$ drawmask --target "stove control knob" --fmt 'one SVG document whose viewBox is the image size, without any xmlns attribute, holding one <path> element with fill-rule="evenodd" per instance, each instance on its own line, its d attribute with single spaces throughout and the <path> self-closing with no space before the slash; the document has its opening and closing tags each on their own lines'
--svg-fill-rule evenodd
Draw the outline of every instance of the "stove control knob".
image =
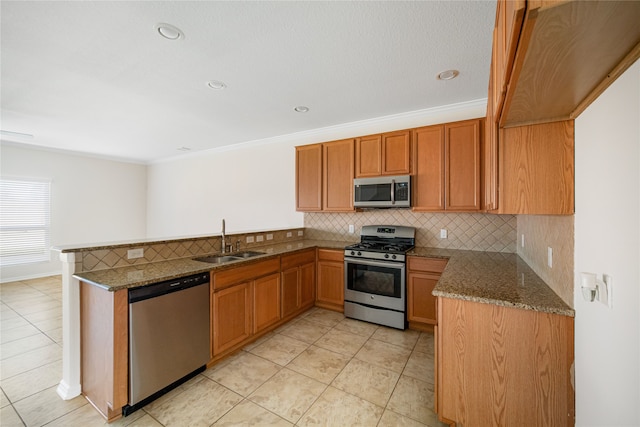
<svg viewBox="0 0 640 427">
<path fill-rule="evenodd" d="M 398 257 L 396 255 L 392 255 L 392 259 L 396 260 L 395 259 Z"/>
<path fill-rule="evenodd" d="M 350 254 L 350 255 L 354 256 L 352 255 L 355 255 L 355 251 L 351 251 Z"/>
<path fill-rule="evenodd" d="M 389 258 L 389 254 L 385 254 L 384 256 L 387 260 Z"/>
<path fill-rule="evenodd" d="M 358 256 L 361 256 L 362 254 L 359 250 L 357 253 Z"/>
</svg>

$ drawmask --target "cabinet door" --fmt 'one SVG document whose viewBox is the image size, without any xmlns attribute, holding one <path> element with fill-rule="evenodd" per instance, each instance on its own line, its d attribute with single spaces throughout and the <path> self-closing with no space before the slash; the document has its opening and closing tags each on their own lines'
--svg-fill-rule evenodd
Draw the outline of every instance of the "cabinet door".
<svg viewBox="0 0 640 427">
<path fill-rule="evenodd" d="M 312 262 L 301 266 L 300 269 L 300 308 L 312 306 L 315 302 L 316 278 L 315 272 L 316 268 L 316 262 Z"/>
<path fill-rule="evenodd" d="M 277 273 L 255 280 L 254 283 L 254 318 L 253 333 L 257 333 L 279 321 L 281 317 L 280 308 L 280 275 Z"/>
<path fill-rule="evenodd" d="M 440 277 L 438 274 L 409 272 L 408 276 L 407 284 L 408 296 L 408 320 L 414 322 L 418 322 L 430 324 L 437 324 L 436 298 L 431 294 Z"/>
<path fill-rule="evenodd" d="M 218 291 L 213 294 L 213 353 L 216 355 L 247 339 L 251 334 L 251 282 L 246 282 Z"/>
<path fill-rule="evenodd" d="M 325 211 L 353 211 L 353 188 L 354 166 L 354 141 L 350 139 L 348 140 L 336 141 L 323 144 L 324 163 L 323 168 L 323 207 Z"/>
<path fill-rule="evenodd" d="M 328 308 L 340 309 L 344 310 L 344 264 L 339 262 L 327 261 L 318 260 L 318 267 L 317 301 L 320 303 L 326 303 Z"/>
<path fill-rule="evenodd" d="M 413 150 L 414 174 L 412 182 L 413 192 L 413 208 L 417 211 L 437 211 L 444 210 L 445 172 L 444 167 L 445 163 L 444 154 L 445 140 L 444 126 L 439 125 L 420 128 L 413 131 Z"/>
<path fill-rule="evenodd" d="M 410 174 L 411 170 L 410 163 L 411 131 L 402 131 L 384 134 L 382 136 L 382 175 L 401 175 Z"/>
<path fill-rule="evenodd" d="M 356 149 L 355 150 L 355 177 L 363 177 L 380 176 L 382 173 L 382 139 L 381 135 L 373 135 L 365 137 L 357 138 L 355 145 Z"/>
<path fill-rule="evenodd" d="M 445 125 L 445 190 L 446 194 L 445 201 L 446 210 L 463 211 L 480 211 L 480 135 L 482 120 L 478 119 Z"/>
<path fill-rule="evenodd" d="M 296 147 L 296 210 L 301 211 L 318 211 L 322 210 L 322 144 L 315 144 L 304 146 Z"/>
<path fill-rule="evenodd" d="M 300 304 L 299 281 L 300 274 L 299 267 L 293 267 L 281 273 L 282 279 L 282 316 L 283 318 L 295 312 L 299 308 Z"/>
</svg>

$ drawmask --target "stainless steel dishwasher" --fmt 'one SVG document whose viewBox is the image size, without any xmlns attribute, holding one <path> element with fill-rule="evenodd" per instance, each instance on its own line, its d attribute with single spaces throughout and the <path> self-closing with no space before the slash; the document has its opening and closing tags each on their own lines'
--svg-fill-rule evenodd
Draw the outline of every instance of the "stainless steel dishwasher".
<svg viewBox="0 0 640 427">
<path fill-rule="evenodd" d="M 123 415 L 128 415 L 204 370 L 210 358 L 210 325 L 209 272 L 149 285 L 129 290 L 129 404 L 123 408 Z"/>
</svg>

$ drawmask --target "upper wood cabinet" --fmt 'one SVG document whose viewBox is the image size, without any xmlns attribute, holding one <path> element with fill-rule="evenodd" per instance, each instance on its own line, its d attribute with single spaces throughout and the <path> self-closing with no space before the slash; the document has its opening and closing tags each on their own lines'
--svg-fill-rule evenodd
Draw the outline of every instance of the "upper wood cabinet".
<svg viewBox="0 0 640 427">
<path fill-rule="evenodd" d="M 413 182 L 413 209 L 417 211 L 479 211 L 481 207 L 480 187 L 481 179 L 481 145 L 483 118 L 416 129 L 413 134 L 414 177 Z"/>
<path fill-rule="evenodd" d="M 400 131 L 362 137 L 356 139 L 355 168 L 355 177 L 367 177 L 387 175 L 405 175 L 411 172 L 410 157 L 411 131 L 407 130 Z"/>
<path fill-rule="evenodd" d="M 350 211 L 354 211 L 353 202 L 354 152 L 354 141 L 350 139 L 323 143 L 323 178 L 322 182 L 323 186 L 322 196 L 323 204 L 323 210 L 335 212 Z"/>
<path fill-rule="evenodd" d="M 322 144 L 314 144 L 296 147 L 296 206 L 298 211 L 322 211 Z"/>
<path fill-rule="evenodd" d="M 501 127 L 508 127 L 574 119 L 619 76 L 640 57 L 640 1 L 593 1 L 529 0 L 519 33 L 519 17 L 522 13 L 522 0 L 516 2 L 499 0 L 496 26 L 497 34 L 493 58 L 496 63 L 496 79 L 508 81 L 503 105 L 495 105 L 494 110 L 501 112 L 497 117 Z M 507 61 L 500 60 L 506 54 Z M 513 55 L 512 66 L 508 63 Z"/>
<path fill-rule="evenodd" d="M 337 212 L 353 211 L 354 145 L 354 139 L 343 140 L 296 147 L 296 210 L 306 212 L 320 211 Z"/>
</svg>

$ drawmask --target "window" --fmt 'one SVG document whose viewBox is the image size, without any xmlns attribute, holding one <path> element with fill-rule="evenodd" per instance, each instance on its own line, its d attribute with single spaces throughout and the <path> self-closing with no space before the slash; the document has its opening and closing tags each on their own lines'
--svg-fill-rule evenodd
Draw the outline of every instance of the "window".
<svg viewBox="0 0 640 427">
<path fill-rule="evenodd" d="M 2 178 L 0 182 L 0 266 L 4 266 L 40 262 L 50 261 L 50 182 L 41 180 L 9 179 Z"/>
</svg>

